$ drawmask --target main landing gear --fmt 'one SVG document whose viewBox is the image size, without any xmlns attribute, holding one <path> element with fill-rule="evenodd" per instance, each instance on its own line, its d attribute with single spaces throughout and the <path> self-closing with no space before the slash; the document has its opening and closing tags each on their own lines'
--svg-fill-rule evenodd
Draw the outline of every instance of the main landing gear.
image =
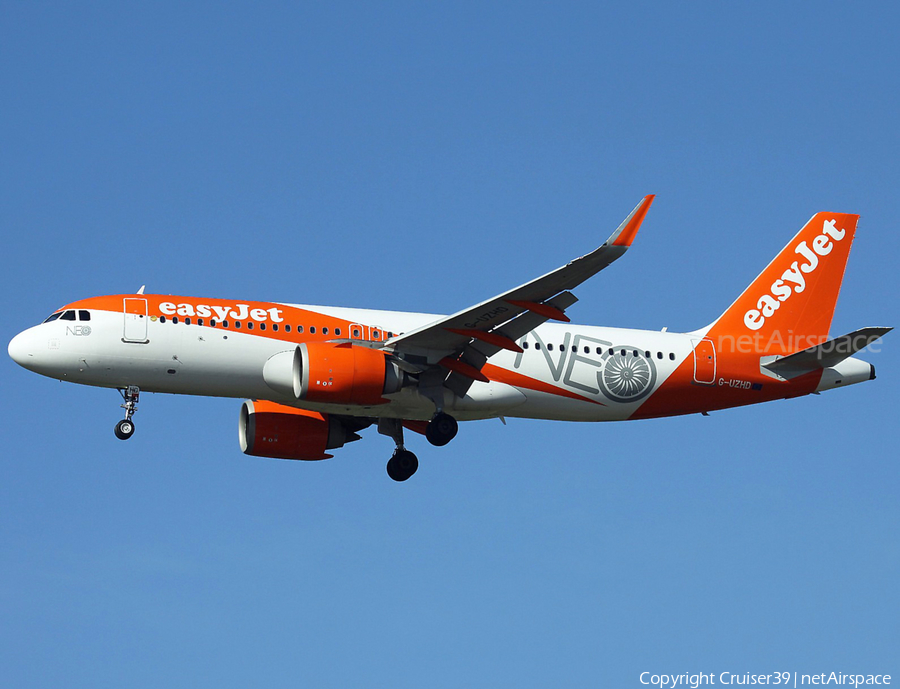
<svg viewBox="0 0 900 689">
<path fill-rule="evenodd" d="M 136 411 L 139 399 L 140 389 L 136 386 L 128 386 L 127 388 L 118 390 L 126 402 L 120 406 L 125 409 L 125 418 L 117 423 L 114 431 L 117 438 L 121 440 L 128 440 L 133 434 L 135 429 L 132 417 Z"/>
<path fill-rule="evenodd" d="M 427 425 L 425 434 L 428 441 L 435 446 L 443 446 L 447 444 L 457 435 L 458 429 L 458 423 L 453 417 L 443 412 L 438 412 Z"/>
<path fill-rule="evenodd" d="M 405 449 L 403 442 L 403 428 L 402 423 L 399 419 L 381 418 L 378 422 L 378 432 L 392 438 L 396 444 L 396 448 L 386 467 L 389 477 L 395 481 L 402 482 L 410 478 L 418 468 L 418 460 L 415 454 Z"/>
<path fill-rule="evenodd" d="M 391 479 L 400 482 L 404 481 L 411 477 L 418 469 L 418 460 L 415 454 L 407 450 L 398 447 L 387 464 L 387 472 Z"/>
<path fill-rule="evenodd" d="M 402 420 L 381 417 L 378 421 L 378 432 L 383 435 L 387 435 L 394 440 L 396 448 L 386 467 L 387 472 L 391 479 L 400 482 L 408 480 L 418 469 L 418 460 L 415 454 L 407 450 L 404 445 Z M 456 435 L 458 431 L 458 423 L 452 416 L 439 411 L 426 426 L 425 434 L 431 445 L 442 446 L 450 442 Z"/>
</svg>

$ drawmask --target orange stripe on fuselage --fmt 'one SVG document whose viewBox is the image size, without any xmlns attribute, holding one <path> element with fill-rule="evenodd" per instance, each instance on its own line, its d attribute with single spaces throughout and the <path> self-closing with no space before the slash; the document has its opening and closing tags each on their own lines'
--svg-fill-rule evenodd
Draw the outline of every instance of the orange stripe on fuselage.
<svg viewBox="0 0 900 689">
<path fill-rule="evenodd" d="M 317 312 L 276 303 L 238 300 L 211 299 L 166 295 L 146 295 L 127 294 L 95 297 L 77 301 L 62 308 L 67 309 L 87 309 L 124 314 L 124 299 L 146 299 L 148 304 L 148 314 L 152 321 L 157 321 L 164 315 L 169 323 L 177 317 L 180 322 L 173 327 L 181 326 L 186 318 L 191 318 L 191 325 L 197 325 L 198 318 L 203 320 L 203 327 L 210 327 L 210 322 L 214 320 L 216 330 L 241 333 L 294 343 L 340 339 L 365 339 L 351 337 L 351 325 L 364 326 L 370 328 L 369 341 L 377 331 L 379 341 L 387 340 L 388 333 L 383 331 L 380 325 L 362 324 L 324 315 Z M 292 328 L 289 333 L 284 328 L 288 325 Z M 228 322 L 227 328 L 222 325 L 223 320 Z M 274 324 L 278 326 L 278 330 L 273 329 Z M 297 331 L 302 325 L 302 333 Z M 247 327 L 252 322 L 252 329 Z M 242 326 L 235 327 L 236 322 Z"/>
<path fill-rule="evenodd" d="M 603 403 L 524 375 L 487 363 L 480 370 L 492 380 L 519 388 L 528 389 L 554 395 L 605 406 Z"/>
<path fill-rule="evenodd" d="M 702 384 L 694 382 L 694 360 L 692 355 L 688 356 L 665 381 L 629 418 L 633 419 L 654 418 L 710 411 L 805 395 L 814 392 L 821 378 L 821 371 L 812 372 L 789 381 L 780 381 L 761 373 L 759 366 L 759 355 L 754 358 L 747 355 L 732 354 L 719 356 L 715 382 L 711 384 Z M 753 385 L 760 385 L 760 389 L 753 390 Z M 741 387 L 745 382 L 748 387 Z"/>
</svg>

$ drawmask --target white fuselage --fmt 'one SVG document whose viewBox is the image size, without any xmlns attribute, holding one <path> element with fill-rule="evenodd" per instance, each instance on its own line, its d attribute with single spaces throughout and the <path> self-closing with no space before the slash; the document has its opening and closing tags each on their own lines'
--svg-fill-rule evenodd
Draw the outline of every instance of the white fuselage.
<svg viewBox="0 0 900 689">
<path fill-rule="evenodd" d="M 276 394 L 263 380 L 263 367 L 271 356 L 296 347 L 296 339 L 273 339 L 252 333 L 153 319 L 146 322 L 146 341 L 126 341 L 121 313 L 92 310 L 90 322 L 56 320 L 25 330 L 10 347 L 29 351 L 25 367 L 53 378 L 87 385 L 116 388 L 136 385 L 144 391 L 205 396 L 262 399 L 298 406 L 297 400 Z M 524 352 L 500 351 L 487 362 L 507 374 L 522 376 L 547 386 L 546 391 L 496 380 L 486 383 L 476 380 L 463 398 L 446 393 L 445 409 L 461 420 L 503 416 L 586 421 L 627 420 L 639 405 L 660 386 L 691 352 L 698 335 L 548 323 L 518 341 Z M 619 401 L 603 393 L 600 377 L 610 353 L 638 351 L 641 358 L 649 362 L 650 383 L 631 400 Z M 434 413 L 434 404 L 411 387 L 388 396 L 390 403 L 373 407 L 302 403 L 303 408 L 339 414 L 428 420 Z M 286 305 L 357 323 L 376 324 L 386 331 L 401 333 L 437 320 L 437 315 L 298 305 Z"/>
</svg>

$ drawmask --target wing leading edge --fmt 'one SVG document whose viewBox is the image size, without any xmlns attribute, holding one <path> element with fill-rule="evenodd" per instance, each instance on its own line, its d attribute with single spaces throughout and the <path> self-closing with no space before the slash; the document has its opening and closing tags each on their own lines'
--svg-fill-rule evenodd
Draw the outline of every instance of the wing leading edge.
<svg viewBox="0 0 900 689">
<path fill-rule="evenodd" d="M 473 380 L 484 379 L 480 370 L 488 358 L 502 349 L 520 351 L 515 341 L 548 320 L 569 321 L 564 311 L 578 300 L 570 291 L 621 257 L 629 248 L 655 196 L 645 196 L 605 242 L 595 250 L 557 269 L 520 286 L 466 309 L 391 339 L 385 343 L 385 348 L 401 358 L 417 360 L 426 365 L 440 364 L 442 383 L 459 395 L 464 395 Z M 439 384 L 433 373 L 431 387 Z M 445 371 L 451 372 L 444 382 Z"/>
</svg>

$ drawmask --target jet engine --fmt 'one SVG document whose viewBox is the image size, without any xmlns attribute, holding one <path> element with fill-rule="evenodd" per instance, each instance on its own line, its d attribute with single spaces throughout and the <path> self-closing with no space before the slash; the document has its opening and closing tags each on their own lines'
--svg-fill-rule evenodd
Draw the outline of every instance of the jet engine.
<svg viewBox="0 0 900 689">
<path fill-rule="evenodd" d="M 299 460 L 320 460 L 332 457 L 325 450 L 340 448 L 346 443 L 357 440 L 361 437 L 349 429 L 337 419 L 326 414 L 294 408 L 266 401 L 248 401 L 243 402 L 240 414 L 239 427 L 239 438 L 242 451 L 246 454 L 254 456 Z"/>
<path fill-rule="evenodd" d="M 346 405 L 372 406 L 387 403 L 383 395 L 399 391 L 409 378 L 383 351 L 346 343 L 311 342 L 301 344 L 295 348 L 272 356 L 264 365 L 263 376 L 268 386 L 279 393 L 305 401 Z"/>
</svg>

